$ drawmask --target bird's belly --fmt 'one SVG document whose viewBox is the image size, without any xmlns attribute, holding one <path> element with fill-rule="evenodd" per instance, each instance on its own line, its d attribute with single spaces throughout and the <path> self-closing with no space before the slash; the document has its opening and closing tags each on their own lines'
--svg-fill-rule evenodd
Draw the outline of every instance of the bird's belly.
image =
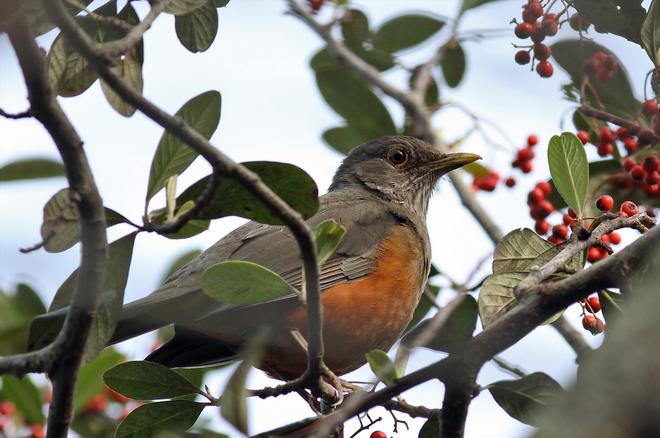
<svg viewBox="0 0 660 438">
<path fill-rule="evenodd" d="M 366 362 L 365 354 L 374 349 L 388 350 L 399 337 L 410 321 L 419 299 L 426 277 L 427 262 L 416 239 L 410 239 L 412 232 L 401 227 L 403 231 L 393 232 L 384 242 L 379 251 L 378 261 L 373 272 L 368 276 L 356 281 L 338 284 L 324 291 L 321 296 L 324 314 L 323 332 L 325 351 L 325 363 L 337 374 L 341 375 L 357 369 Z M 300 346 L 284 340 L 283 332 L 280 347 L 274 351 L 266 353 L 265 366 L 283 377 L 297 376 L 304 372 L 306 364 L 306 355 Z M 288 329 L 298 329 L 306 338 L 307 329 L 306 312 L 302 305 L 287 317 Z"/>
</svg>

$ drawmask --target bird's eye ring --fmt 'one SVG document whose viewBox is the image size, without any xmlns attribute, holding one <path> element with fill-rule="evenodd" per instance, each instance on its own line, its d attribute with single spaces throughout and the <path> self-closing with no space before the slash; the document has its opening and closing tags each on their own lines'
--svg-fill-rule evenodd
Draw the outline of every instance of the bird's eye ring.
<svg viewBox="0 0 660 438">
<path fill-rule="evenodd" d="M 396 166 L 401 166 L 405 164 L 408 160 L 408 156 L 407 152 L 399 148 L 392 148 L 388 153 L 387 157 L 390 162 L 391 163 Z"/>
</svg>

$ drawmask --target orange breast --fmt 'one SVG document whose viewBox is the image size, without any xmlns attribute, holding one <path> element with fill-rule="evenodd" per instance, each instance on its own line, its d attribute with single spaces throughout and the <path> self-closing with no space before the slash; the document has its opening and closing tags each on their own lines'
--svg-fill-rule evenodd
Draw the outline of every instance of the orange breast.
<svg viewBox="0 0 660 438">
<path fill-rule="evenodd" d="M 426 277 L 427 266 L 420 239 L 406 226 L 397 226 L 384 240 L 378 251 L 377 263 L 373 272 L 368 276 L 359 280 L 336 285 L 324 291 L 321 297 L 323 305 L 324 317 L 323 331 L 325 347 L 325 362 L 336 374 L 344 374 L 358 368 L 365 363 L 365 353 L 373 349 L 388 350 L 409 323 L 420 296 Z M 278 371 L 280 375 L 299 375 L 305 370 L 306 358 L 301 348 L 288 341 L 287 345 L 265 354 L 267 367 Z M 288 328 L 295 328 L 306 336 L 306 310 L 301 306 L 287 317 Z"/>
</svg>

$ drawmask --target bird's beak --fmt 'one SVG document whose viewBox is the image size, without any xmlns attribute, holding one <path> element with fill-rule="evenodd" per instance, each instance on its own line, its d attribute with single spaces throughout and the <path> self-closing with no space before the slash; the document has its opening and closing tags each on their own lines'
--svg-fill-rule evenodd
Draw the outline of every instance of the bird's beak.
<svg viewBox="0 0 660 438">
<path fill-rule="evenodd" d="M 431 171 L 443 174 L 447 173 L 452 170 L 459 168 L 482 158 L 481 156 L 471 153 L 453 153 L 451 154 L 444 154 L 437 159 L 432 161 L 428 164 Z"/>
</svg>

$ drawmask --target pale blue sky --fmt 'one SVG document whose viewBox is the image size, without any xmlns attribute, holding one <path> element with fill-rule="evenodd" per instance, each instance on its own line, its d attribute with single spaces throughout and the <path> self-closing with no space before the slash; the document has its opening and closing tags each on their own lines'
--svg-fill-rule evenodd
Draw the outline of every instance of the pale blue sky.
<svg viewBox="0 0 660 438">
<path fill-rule="evenodd" d="M 342 121 L 322 100 L 308 65 L 309 58 L 322 46 L 320 40 L 299 21 L 285 14 L 285 2 L 272 0 L 234 0 L 220 14 L 220 30 L 212 47 L 203 54 L 190 54 L 175 38 L 173 17 L 165 15 L 159 18 L 145 40 L 144 95 L 173 113 L 190 97 L 212 88 L 221 91 L 223 100 L 221 122 L 212 142 L 236 161 L 270 160 L 291 162 L 307 170 L 324 193 L 342 156 L 325 146 L 319 134 Z M 548 139 L 561 131 L 559 122 L 572 105 L 562 100 L 558 88 L 567 78 L 557 67 L 555 76 L 545 81 L 513 62 L 513 35 L 466 45 L 469 71 L 457 90 L 441 89 L 441 95 L 500 125 L 519 147 L 529 133 L 537 133 L 541 140 L 538 152 L 543 158 Z M 140 114 L 126 120 L 108 106 L 97 83 L 80 97 L 59 99 L 82 137 L 106 205 L 136 221 L 140 220 L 151 158 L 163 130 Z M 34 285 L 48 299 L 78 263 L 78 246 L 58 255 L 38 251 L 24 256 L 16 250 L 39 241 L 42 206 L 54 192 L 66 185 L 64 179 L 0 184 L 0 286 L 8 288 L 20 279 Z M 455 278 L 463 281 L 477 262 L 492 250 L 489 240 L 460 205 L 448 181 L 443 181 L 431 204 L 428 219 L 435 264 Z M 143 235 L 138 238 L 126 295 L 132 300 L 154 289 L 167 264 L 186 249 L 207 247 L 243 221 L 233 218 L 214 222 L 210 230 L 184 242 Z M 573 354 L 551 328 L 541 328 L 502 355 L 530 371 L 545 371 L 566 386 L 574 376 Z M 524 179 L 515 174 L 520 183 L 514 190 L 499 189 L 497 193 L 477 195 L 505 231 L 532 224 L 525 209 L 526 191 L 534 182 L 549 176 L 544 158 L 537 159 L 534 174 Z M 32 120 L 10 121 L 0 119 L 0 166 L 17 158 L 39 155 L 56 157 L 56 150 L 42 128 Z M 467 438 L 526 436 L 532 429 L 508 417 L 485 392 L 474 400 L 468 417 Z M 252 402 L 251 432 L 265 430 L 311 414 L 296 395 Z M 353 3 L 366 11 L 374 27 L 400 11 L 425 10 L 452 17 L 457 9 L 456 1 L 406 0 L 364 0 Z M 6 36 L 0 36 L 0 107 L 9 112 L 26 110 L 25 88 Z M 511 18 L 518 13 L 519 1 L 504 1 L 472 11 L 464 20 L 463 29 L 506 28 Z M 620 38 L 598 36 L 621 57 L 630 72 L 640 97 L 642 80 L 651 63 L 639 47 Z M 504 140 L 501 150 L 494 150 L 475 135 L 466 142 L 464 150 L 482 154 L 487 164 L 495 166 L 506 176 L 513 152 Z M 469 127 L 469 119 L 453 109 L 436 116 L 436 126 L 449 140 L 459 138 Z M 405 393 L 408 401 L 440 408 L 443 388 L 434 382 Z M 179 179 L 181 188 L 207 173 L 209 167 L 199 160 Z M 440 358 L 439 354 L 421 351 L 414 356 L 409 369 L 417 368 Z M 480 375 L 479 384 L 509 377 L 488 364 Z M 274 384 L 258 372 L 251 373 L 250 387 Z M 148 341 L 124 347 L 138 359 Z M 411 65 L 429 54 L 432 43 L 418 55 L 403 58 Z M 387 102 L 398 126 L 403 116 L 397 105 Z M 210 386 L 218 392 L 227 373 L 221 371 Z M 112 240 L 126 233 L 129 228 L 115 227 L 109 233 Z M 391 431 L 388 413 L 376 412 L 384 418 L 381 429 Z M 370 377 L 370 371 L 362 369 L 351 376 L 358 380 Z M 39 40 L 47 47 L 55 36 L 52 32 Z M 393 73 L 386 77 L 400 84 L 404 75 Z M 580 322 L 573 308 L 568 317 L 576 323 Z M 154 207 L 163 202 L 161 194 L 151 202 Z M 232 431 L 231 427 L 220 421 L 219 430 Z M 142 16 L 146 6 L 137 1 L 136 6 Z M 421 422 L 412 420 L 411 429 L 419 429 Z"/>
</svg>

